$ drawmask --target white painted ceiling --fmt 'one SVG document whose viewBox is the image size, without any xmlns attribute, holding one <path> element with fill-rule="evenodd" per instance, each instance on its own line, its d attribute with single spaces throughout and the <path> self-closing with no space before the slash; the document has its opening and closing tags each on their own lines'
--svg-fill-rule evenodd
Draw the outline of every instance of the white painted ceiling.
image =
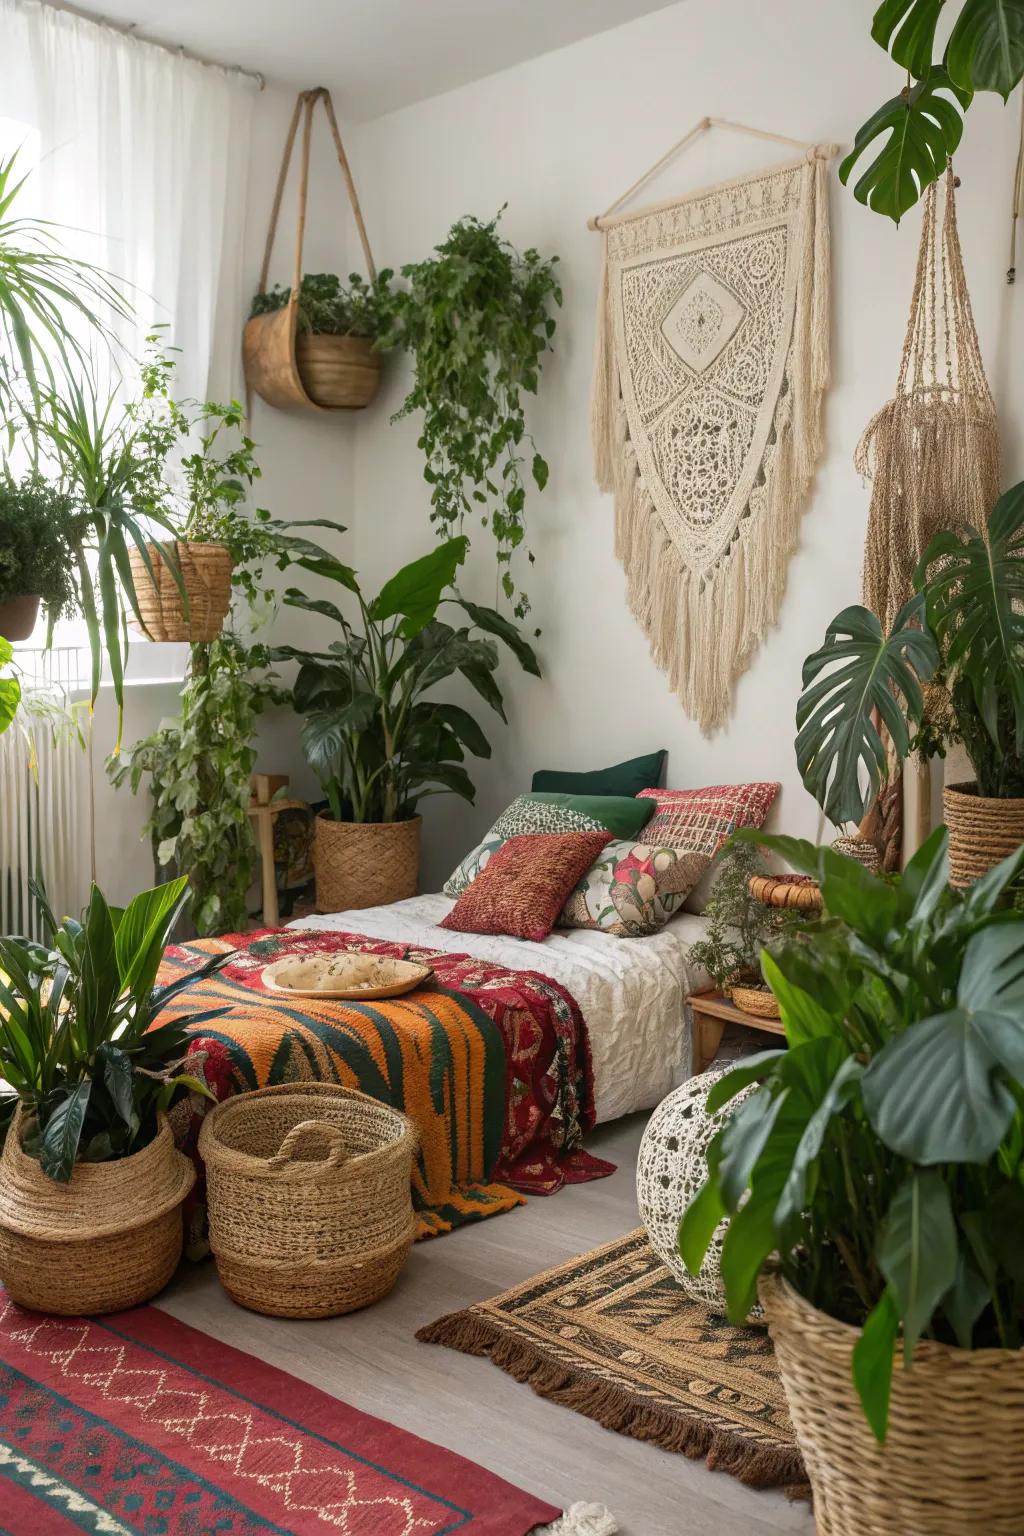
<svg viewBox="0 0 1024 1536">
<path fill-rule="evenodd" d="M 132 24 L 137 35 L 185 49 L 222 64 L 236 64 L 264 75 L 270 81 L 299 89 L 320 84 L 330 86 L 341 114 L 350 119 L 366 119 L 448 90 L 665 7 L 676 0 L 173 0 L 77 0 L 67 8 L 104 18 L 121 27 Z"/>
</svg>

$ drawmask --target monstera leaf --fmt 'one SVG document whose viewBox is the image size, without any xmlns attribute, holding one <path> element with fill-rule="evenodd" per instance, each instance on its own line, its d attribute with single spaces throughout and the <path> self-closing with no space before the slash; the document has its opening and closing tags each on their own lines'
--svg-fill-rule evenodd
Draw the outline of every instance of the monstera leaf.
<svg viewBox="0 0 1024 1536">
<path fill-rule="evenodd" d="M 1001 704 L 1008 699 L 1013 712 L 1016 753 L 1024 754 L 1024 481 L 1003 494 L 990 515 L 987 540 L 972 530 L 965 538 L 947 530 L 935 536 L 926 551 L 917 572 L 916 583 L 926 594 L 929 626 L 938 640 L 951 678 L 962 678 L 970 687 L 978 713 L 996 748 L 1000 750 L 999 717 Z"/>
<path fill-rule="evenodd" d="M 841 612 L 828 628 L 823 646 L 804 661 L 802 694 L 798 702 L 796 750 L 801 779 L 833 823 L 860 822 L 875 797 L 886 769 L 886 750 L 872 716 L 877 711 L 901 759 L 909 750 L 908 720 L 919 723 L 924 709 L 920 680 L 928 680 L 939 660 L 933 636 L 918 626 L 925 603 L 918 595 L 896 616 L 890 636 L 885 636 L 876 615 L 862 606 L 852 606 Z"/>
<path fill-rule="evenodd" d="M 997 92 L 1005 100 L 1024 75 L 1024 0 L 966 0 L 949 40 L 945 61 L 951 79 L 961 88 L 969 91 L 986 90 Z M 931 4 L 934 0 L 916 0 L 917 5 Z"/>
<path fill-rule="evenodd" d="M 915 79 L 922 80 L 929 72 L 933 60 L 936 26 L 946 0 L 884 0 L 874 14 L 871 32 L 874 40 L 891 55 L 894 61 L 911 72 Z"/>
<path fill-rule="evenodd" d="M 842 162 L 838 175 L 845 186 L 857 161 L 874 141 L 888 133 L 888 138 L 854 187 L 854 197 L 875 211 L 887 215 L 898 223 L 903 214 L 915 203 L 924 187 L 937 179 L 945 169 L 947 160 L 958 147 L 963 131 L 963 111 L 971 104 L 972 92 L 954 83 L 944 67 L 935 66 L 921 79 L 881 106 L 857 132 L 853 149 Z"/>
</svg>

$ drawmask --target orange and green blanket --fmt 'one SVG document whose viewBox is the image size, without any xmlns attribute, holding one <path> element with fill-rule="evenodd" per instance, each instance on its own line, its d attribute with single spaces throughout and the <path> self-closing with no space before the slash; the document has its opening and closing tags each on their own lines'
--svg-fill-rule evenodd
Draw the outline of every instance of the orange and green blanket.
<svg viewBox="0 0 1024 1536">
<path fill-rule="evenodd" d="M 614 1167 L 585 1153 L 579 1143 L 593 1121 L 591 1072 L 585 1025 L 576 1002 L 560 984 L 535 972 L 513 972 L 469 956 L 419 949 L 351 934 L 305 930 L 265 931 L 170 947 L 160 977 L 167 982 L 210 953 L 235 952 L 222 970 L 182 992 L 169 1012 L 228 1007 L 215 1026 L 198 1025 L 190 1049 L 190 1071 L 202 1075 L 216 1097 L 288 1081 L 320 1080 L 351 1085 L 405 1112 L 418 1128 L 420 1145 L 412 1190 L 421 1238 L 521 1205 L 524 1191 L 548 1195 L 565 1184 L 607 1175 Z M 354 949 L 420 961 L 434 968 L 426 985 L 398 998 L 369 1002 L 311 999 L 282 1000 L 264 988 L 260 974 L 267 964 L 285 954 L 329 954 Z M 180 1145 L 198 1161 L 195 1142 L 208 1102 L 195 1094 L 172 1113 Z M 192 1215 L 191 1248 L 201 1244 L 205 1213 L 200 1199 Z"/>
</svg>

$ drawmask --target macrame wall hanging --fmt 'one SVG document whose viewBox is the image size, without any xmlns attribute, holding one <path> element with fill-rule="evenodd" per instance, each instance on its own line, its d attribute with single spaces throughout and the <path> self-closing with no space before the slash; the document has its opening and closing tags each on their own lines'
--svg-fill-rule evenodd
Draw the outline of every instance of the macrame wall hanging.
<svg viewBox="0 0 1024 1536">
<path fill-rule="evenodd" d="M 863 569 L 863 600 L 887 628 L 913 592 L 913 573 L 932 536 L 941 529 L 983 528 L 999 493 L 999 441 L 996 409 L 984 369 L 967 286 L 957 227 L 953 167 L 946 172 L 941 225 L 936 182 L 926 190 L 917 269 L 895 396 L 870 421 L 856 450 L 855 467 L 873 482 Z M 860 830 L 879 846 L 885 870 L 899 869 L 904 847 L 902 771 L 892 760 L 887 785 Z M 918 842 L 930 831 L 930 770 L 924 759 L 918 762 Z M 934 707 L 941 708 L 941 695 L 934 693 Z"/>
<path fill-rule="evenodd" d="M 813 146 L 707 117 L 591 225 L 604 235 L 604 270 L 598 310 L 592 421 L 596 483 L 615 496 L 615 548 L 625 567 L 629 606 L 649 637 L 652 653 L 688 712 L 706 734 L 723 725 L 729 713 L 734 684 L 778 615 L 800 515 L 822 447 L 822 403 L 829 372 L 829 303 L 828 164 L 835 146 Z M 801 150 L 800 159 L 675 200 L 617 216 L 614 212 L 691 140 L 711 126 L 731 128 Z"/>
</svg>

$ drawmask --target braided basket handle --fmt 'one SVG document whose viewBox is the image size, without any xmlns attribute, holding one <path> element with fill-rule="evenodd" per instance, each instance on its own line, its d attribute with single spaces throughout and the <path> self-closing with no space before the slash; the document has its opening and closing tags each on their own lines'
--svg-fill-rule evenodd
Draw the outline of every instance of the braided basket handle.
<svg viewBox="0 0 1024 1536">
<path fill-rule="evenodd" d="M 343 1134 L 338 1127 L 325 1121 L 307 1120 L 297 1124 L 287 1133 L 276 1155 L 268 1159 L 267 1168 L 276 1171 L 287 1168 L 313 1176 L 328 1170 L 338 1169 L 348 1157 L 347 1145 Z M 307 1136 L 318 1136 L 329 1144 L 327 1157 L 310 1161 L 293 1157 L 293 1152 L 298 1143 Z"/>
</svg>

